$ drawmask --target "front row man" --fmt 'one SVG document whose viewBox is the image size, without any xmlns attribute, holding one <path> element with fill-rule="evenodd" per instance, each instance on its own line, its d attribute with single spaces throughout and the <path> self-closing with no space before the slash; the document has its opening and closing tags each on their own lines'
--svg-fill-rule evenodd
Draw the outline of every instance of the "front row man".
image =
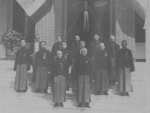
<svg viewBox="0 0 150 113">
<path fill-rule="evenodd" d="M 87 55 L 87 51 L 88 52 L 86 48 L 82 48 L 81 50 L 81 54 L 80 55 L 76 61 L 75 64 L 77 71 L 77 75 L 78 79 L 77 77 L 78 82 L 77 80 L 78 86 L 78 92 L 77 90 L 78 94 L 77 95 L 78 107 L 82 107 L 84 106 L 89 108 L 90 106 L 89 107 L 90 97 L 90 82 L 89 84 L 90 80 L 90 68 L 91 64 L 90 59 Z"/>
<path fill-rule="evenodd" d="M 56 58 L 53 62 L 52 71 L 53 77 L 54 75 L 53 84 L 53 102 L 55 103 L 54 106 L 55 107 L 63 107 L 63 103 L 65 100 L 66 83 L 66 72 L 67 68 L 66 67 L 66 63 L 64 59 L 63 60 L 63 55 L 62 51 L 58 50 L 56 53 Z"/>
<path fill-rule="evenodd" d="M 27 90 L 27 85 L 28 79 L 27 77 L 28 71 L 30 68 L 30 53 L 28 49 L 26 48 L 26 44 L 25 40 L 21 40 L 21 48 L 17 51 L 15 60 L 14 69 L 12 70 L 16 71 L 16 74 L 14 87 L 17 92 L 26 92 Z"/>
<path fill-rule="evenodd" d="M 108 54 L 105 48 L 105 46 L 103 42 L 102 42 L 98 45 L 100 45 L 100 49 L 97 54 L 96 57 L 96 64 L 95 62 L 96 66 L 96 76 L 95 83 L 96 89 L 95 87 L 96 91 L 96 95 L 105 94 L 103 95 L 108 95 L 108 93 L 107 93 L 109 88 L 109 84 L 108 73 L 108 65 L 109 67 L 108 62 L 109 64 L 108 59 Z"/>
</svg>

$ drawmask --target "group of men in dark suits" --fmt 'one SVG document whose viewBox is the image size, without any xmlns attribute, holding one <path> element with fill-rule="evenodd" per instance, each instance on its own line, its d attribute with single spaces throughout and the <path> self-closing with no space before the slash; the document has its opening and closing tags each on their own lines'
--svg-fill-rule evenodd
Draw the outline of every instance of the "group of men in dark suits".
<svg viewBox="0 0 150 113">
<path fill-rule="evenodd" d="M 27 72 L 30 68 L 29 69 L 31 62 L 30 58 L 32 57 L 33 74 L 32 79 L 34 83 L 35 92 L 39 92 L 46 93 L 49 85 L 50 80 L 52 85 L 51 91 L 52 90 L 53 97 L 54 107 L 63 107 L 63 103 L 65 102 L 66 90 L 69 90 L 71 81 L 73 83 L 72 88 L 75 89 L 76 97 L 77 97 L 78 107 L 90 107 L 89 102 L 90 104 L 90 86 L 91 80 L 95 85 L 95 95 L 108 95 L 108 92 L 110 85 L 116 85 L 117 83 L 117 88 L 121 95 L 125 95 L 129 96 L 129 94 L 132 90 L 131 76 L 131 72 L 134 71 L 134 65 L 131 50 L 127 48 L 127 41 L 123 40 L 121 43 L 122 48 L 115 42 L 116 38 L 113 36 L 110 37 L 110 42 L 107 44 L 102 40 L 100 36 L 94 34 L 94 39 L 88 48 L 86 48 L 86 42 L 79 39 L 81 38 L 77 35 L 74 42 L 71 47 L 67 47 L 67 43 L 62 40 L 61 36 L 57 36 L 57 42 L 53 46 L 51 52 L 46 49 L 46 41 L 40 41 L 35 42 L 34 46 L 34 50 L 31 55 L 31 53 L 25 46 L 25 40 L 22 40 L 21 43 L 22 47 L 17 51 L 16 56 L 14 70 L 16 71 L 15 86 L 15 90 L 19 92 L 25 92 L 27 89 Z M 40 37 L 37 35 L 37 39 Z"/>
</svg>

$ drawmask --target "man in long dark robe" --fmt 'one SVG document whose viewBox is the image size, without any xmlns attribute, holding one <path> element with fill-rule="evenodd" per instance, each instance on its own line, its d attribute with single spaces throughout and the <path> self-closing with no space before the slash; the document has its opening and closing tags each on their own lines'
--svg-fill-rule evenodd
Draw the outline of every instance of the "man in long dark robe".
<svg viewBox="0 0 150 113">
<path fill-rule="evenodd" d="M 57 55 L 56 56 L 57 51 L 62 49 L 62 37 L 60 36 L 57 37 L 57 42 L 53 44 L 55 45 L 52 46 L 52 48 L 51 52 L 53 60 L 55 59 Z"/>
<path fill-rule="evenodd" d="M 81 40 L 80 43 L 80 47 L 75 56 L 75 63 L 77 59 L 78 61 L 78 57 L 79 58 L 81 54 L 81 51 L 84 47 L 85 49 L 86 43 L 85 45 L 85 41 Z M 76 72 L 73 76 L 72 74 L 73 84 L 73 92 L 76 93 L 77 89 L 77 79 L 76 81 L 77 77 L 77 73 Z M 74 71 L 77 72 L 76 67 L 75 65 L 74 67 Z"/>
<path fill-rule="evenodd" d="M 77 74 L 78 86 L 78 92 L 77 97 L 78 107 L 83 107 L 83 106 L 87 107 L 91 107 L 89 106 L 90 98 L 90 68 L 91 64 L 90 59 L 87 55 L 87 50 L 86 48 L 82 48 L 81 50 L 81 54 L 76 61 Z"/>
<path fill-rule="evenodd" d="M 71 53 L 68 49 L 67 44 L 66 42 L 62 42 L 62 47 L 63 59 L 65 59 L 67 67 L 66 78 L 66 88 L 69 92 L 70 85 L 71 83 L 71 79 L 70 72 L 71 74 L 70 69 L 71 65 L 73 61 L 73 59 Z"/>
<path fill-rule="evenodd" d="M 96 65 L 95 64 L 96 60 L 95 59 L 96 55 L 99 50 L 99 45 L 101 41 L 100 37 L 96 34 L 95 36 L 94 34 L 94 40 L 91 42 L 89 50 L 89 55 L 91 58 L 91 72 L 93 80 L 95 80 L 96 72 L 96 66 L 95 68 Z"/>
<path fill-rule="evenodd" d="M 34 42 L 32 43 L 31 44 L 30 48 L 32 60 L 32 65 L 33 69 L 32 78 L 31 77 L 33 83 L 34 81 L 35 83 L 35 75 L 36 77 L 35 70 L 35 62 L 36 54 L 39 50 L 40 46 L 40 37 L 37 33 L 36 36 L 36 37 Z"/>
<path fill-rule="evenodd" d="M 27 90 L 28 75 L 28 71 L 30 68 L 30 52 L 26 47 L 25 48 L 26 44 L 25 40 L 21 40 L 21 45 L 22 47 L 17 51 L 15 60 L 14 69 L 12 70 L 16 71 L 16 74 L 14 87 L 17 92 L 26 92 Z"/>
<path fill-rule="evenodd" d="M 102 94 L 107 95 L 109 94 L 107 93 L 109 89 L 109 85 L 108 70 L 109 63 L 108 59 L 109 60 L 107 51 L 106 51 L 104 43 L 101 42 L 100 45 L 100 49 L 97 55 L 96 56 L 96 62 L 97 60 L 96 65 L 96 74 L 95 81 L 96 91 L 96 95 Z"/>
<path fill-rule="evenodd" d="M 75 37 L 75 40 L 72 45 L 70 49 L 72 57 L 73 57 L 73 60 L 71 68 L 71 76 L 76 76 L 76 70 L 74 64 L 77 53 L 80 49 L 80 38 L 77 34 Z M 72 80 L 73 82 L 73 79 Z"/>
<path fill-rule="evenodd" d="M 120 95 L 124 95 L 129 96 L 129 92 L 132 92 L 133 91 L 132 86 L 131 75 L 131 71 L 132 73 L 135 69 L 133 59 L 131 50 L 127 48 L 127 42 L 128 41 L 124 40 L 121 42 L 122 48 L 123 49 L 120 49 L 117 55 L 116 62 L 118 63 L 116 63 L 118 71 L 117 86 L 117 90 L 122 94 Z"/>
<path fill-rule="evenodd" d="M 109 76 L 109 81 L 111 85 L 114 85 L 115 84 L 117 80 L 116 65 L 116 56 L 119 50 L 120 50 L 120 46 L 115 42 L 115 37 L 113 35 L 110 37 L 109 52 L 109 59 L 110 63 Z"/>
<path fill-rule="evenodd" d="M 66 73 L 67 67 L 65 59 L 63 59 L 63 56 L 62 51 L 58 50 L 57 52 L 57 56 L 55 60 L 53 62 L 52 69 L 52 73 L 54 77 L 53 84 L 53 102 L 55 103 L 54 106 L 55 107 L 63 107 L 63 102 L 65 102 L 65 98 L 66 86 Z"/>
<path fill-rule="evenodd" d="M 42 92 L 47 93 L 49 79 L 48 81 L 49 77 L 48 71 L 49 72 L 50 72 L 52 59 L 51 56 L 50 52 L 46 49 L 46 43 L 47 42 L 43 41 L 39 43 L 41 44 L 40 49 L 36 54 L 35 65 L 36 76 L 35 77 L 35 86 L 34 84 L 35 88 L 35 92 Z"/>
</svg>

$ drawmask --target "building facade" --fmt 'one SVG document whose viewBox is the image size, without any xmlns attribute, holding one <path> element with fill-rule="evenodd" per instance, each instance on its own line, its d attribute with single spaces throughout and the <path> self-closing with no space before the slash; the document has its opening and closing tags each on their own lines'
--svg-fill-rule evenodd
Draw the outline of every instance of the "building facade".
<svg viewBox="0 0 150 113">
<path fill-rule="evenodd" d="M 11 29 L 15 30 L 22 33 L 26 38 L 28 42 L 32 42 L 34 39 L 34 34 L 38 34 L 41 36 L 40 40 L 45 40 L 48 44 L 48 49 L 50 50 L 53 44 L 56 40 L 55 39 L 58 35 L 62 36 L 64 40 L 67 40 L 68 44 L 71 44 L 75 35 L 80 35 L 82 40 L 85 40 L 89 44 L 92 40 L 93 34 L 99 34 L 108 42 L 110 35 L 115 35 L 116 39 L 119 44 L 124 39 L 128 41 L 128 47 L 133 51 L 134 58 L 141 59 L 145 59 L 145 32 L 143 28 L 144 24 L 143 12 L 139 13 L 139 8 L 136 9 L 135 4 L 135 0 L 132 2 L 128 2 L 133 0 L 93 0 L 88 3 L 89 8 L 88 13 L 89 11 L 89 20 L 90 30 L 87 32 L 83 31 L 83 20 L 84 4 L 83 0 L 47 0 L 45 4 L 41 7 L 39 9 L 32 17 L 28 17 L 23 10 L 19 5 L 16 0 L 1 0 L 1 4 L 5 4 L 7 6 L 2 5 L 0 15 L 1 19 L 0 20 L 0 24 L 4 24 L 0 26 L 0 35 L 1 35 Z M 4 9 L 8 9 L 5 12 Z"/>
</svg>

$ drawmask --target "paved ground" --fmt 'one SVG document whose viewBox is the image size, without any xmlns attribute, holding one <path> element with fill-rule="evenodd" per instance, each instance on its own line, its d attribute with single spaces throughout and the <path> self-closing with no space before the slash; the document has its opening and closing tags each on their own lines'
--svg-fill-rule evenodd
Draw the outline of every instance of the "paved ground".
<svg viewBox="0 0 150 113">
<path fill-rule="evenodd" d="M 28 91 L 25 93 L 16 93 L 13 88 L 14 80 L 15 76 L 15 72 L 12 71 L 13 63 L 15 62 L 11 61 L 0 60 L 0 109 L 0 113 L 83 113 L 134 113 L 145 113 L 146 99 L 146 92 L 145 85 L 146 87 L 145 63 L 135 63 L 136 69 L 136 70 L 132 75 L 132 79 L 134 92 L 130 93 L 130 97 L 124 97 L 117 95 L 116 90 L 115 92 L 115 87 L 112 87 L 110 91 L 109 92 L 109 96 L 99 96 L 91 95 L 91 101 L 92 99 L 91 108 L 89 109 L 81 109 L 76 107 L 75 104 L 75 97 L 69 94 L 67 96 L 67 100 L 65 104 L 64 103 L 64 108 L 59 109 L 53 108 L 53 104 L 51 100 L 51 95 L 50 93 L 46 94 L 40 94 L 32 92 L 30 86 L 28 87 Z"/>
</svg>

